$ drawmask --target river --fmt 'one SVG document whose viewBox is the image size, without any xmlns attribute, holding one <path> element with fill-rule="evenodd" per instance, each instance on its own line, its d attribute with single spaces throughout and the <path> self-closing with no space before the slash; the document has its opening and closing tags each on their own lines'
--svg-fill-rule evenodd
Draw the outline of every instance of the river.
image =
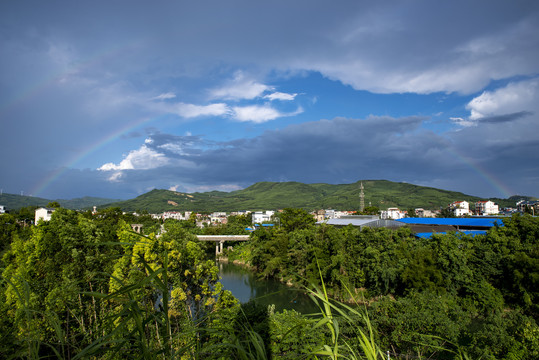
<svg viewBox="0 0 539 360">
<path fill-rule="evenodd" d="M 252 299 L 263 305 L 267 305 L 274 304 L 276 311 L 281 311 L 284 309 L 295 310 L 304 314 L 318 313 L 318 309 L 309 296 L 302 291 L 287 286 L 276 280 L 271 279 L 265 280 L 258 279 L 254 272 L 244 267 L 230 263 L 219 262 L 218 264 L 221 282 L 225 289 L 230 291 L 242 304 Z"/>
</svg>

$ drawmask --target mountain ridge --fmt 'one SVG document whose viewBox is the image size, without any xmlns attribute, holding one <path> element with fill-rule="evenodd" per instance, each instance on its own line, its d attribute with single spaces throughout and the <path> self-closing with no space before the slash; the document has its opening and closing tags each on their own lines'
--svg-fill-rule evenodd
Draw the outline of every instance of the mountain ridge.
<svg viewBox="0 0 539 360">
<path fill-rule="evenodd" d="M 416 185 L 403 182 L 394 182 L 386 180 L 361 180 L 354 183 L 337 185 L 321 183 L 308 184 L 297 182 L 258 182 L 244 189 L 227 192 L 215 191 L 200 193 L 187 193 L 160 189 L 156 189 L 132 199 L 113 203 L 108 205 L 121 207 L 123 211 L 135 211 L 145 210 L 151 213 L 157 213 L 165 211 L 230 211 L 249 210 L 253 211 L 279 209 L 290 207 L 297 207 L 312 210 L 324 208 L 330 208 L 344 210 L 359 210 L 359 201 L 360 183 L 364 184 L 365 206 L 375 206 L 381 209 L 387 209 L 388 207 L 438 209 L 446 206 L 453 201 L 464 200 L 474 202 L 487 199 L 481 197 L 464 194 L 459 192 Z M 516 195 L 508 199 L 489 198 L 502 207 L 514 207 L 516 199 L 533 199 L 532 197 Z"/>
<path fill-rule="evenodd" d="M 473 202 L 487 199 L 458 192 L 411 184 L 404 182 L 394 182 L 386 180 L 360 180 L 349 184 L 337 184 L 317 183 L 309 184 L 298 182 L 257 182 L 244 189 L 228 192 L 216 191 L 188 193 L 161 189 L 155 189 L 129 200 L 109 199 L 89 196 L 67 200 L 63 199 L 51 200 L 37 197 L 8 194 L 0 194 L 0 205 L 4 205 L 9 210 L 29 206 L 45 206 L 52 201 L 57 201 L 61 206 L 72 209 L 88 209 L 94 206 L 101 208 L 118 207 L 125 211 L 147 211 L 151 213 L 159 213 L 165 211 L 210 211 L 269 210 L 290 207 L 298 207 L 310 210 L 321 209 L 358 210 L 359 206 L 360 183 L 364 184 L 365 206 L 375 206 L 381 209 L 396 207 L 403 209 L 415 208 L 438 209 L 458 200 Z M 532 200 L 537 198 L 527 196 L 513 195 L 507 199 L 489 198 L 502 207 L 513 207 L 519 199 Z"/>
</svg>

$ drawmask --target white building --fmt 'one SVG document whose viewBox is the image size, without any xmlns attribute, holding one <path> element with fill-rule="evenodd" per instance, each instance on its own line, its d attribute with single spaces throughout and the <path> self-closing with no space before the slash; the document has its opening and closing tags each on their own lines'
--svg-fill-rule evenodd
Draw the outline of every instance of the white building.
<svg viewBox="0 0 539 360">
<path fill-rule="evenodd" d="M 5 206 L 1 205 L 0 206 L 0 214 L 4 214 L 6 211 Z"/>
<path fill-rule="evenodd" d="M 212 224 L 220 223 L 221 224 L 225 224 L 229 221 L 228 220 L 226 212 L 213 212 L 210 216 L 210 220 Z"/>
<path fill-rule="evenodd" d="M 461 216 L 471 215 L 471 211 L 469 209 L 469 203 L 466 201 L 455 201 L 449 205 L 449 209 L 454 213 L 454 215 L 458 217 Z"/>
<path fill-rule="evenodd" d="M 493 202 L 489 200 L 487 201 L 479 201 L 475 203 L 475 210 L 477 215 L 490 215 L 497 214 L 499 213 L 499 209 L 498 205 Z"/>
<path fill-rule="evenodd" d="M 332 209 L 326 209 L 324 215 L 325 219 L 335 219 L 336 217 L 336 211 Z"/>
<path fill-rule="evenodd" d="M 400 210 L 397 208 L 389 208 L 386 210 L 381 211 L 380 218 L 383 219 L 394 219 L 392 220 L 400 219 L 405 217 L 405 212 Z"/>
<path fill-rule="evenodd" d="M 191 211 L 187 211 L 184 213 L 179 212 L 175 211 L 167 211 L 162 214 L 161 217 L 164 220 L 169 219 L 173 219 L 181 221 L 182 220 L 188 220 L 192 212 Z"/>
<path fill-rule="evenodd" d="M 36 209 L 35 214 L 35 224 L 37 225 L 40 219 L 41 220 L 48 221 L 52 218 L 51 217 L 55 210 L 54 208 L 42 208 L 44 207 Z"/>
<path fill-rule="evenodd" d="M 255 224 L 260 223 L 267 222 L 271 221 L 271 217 L 273 216 L 275 212 L 273 211 L 267 211 L 263 212 L 259 211 L 261 212 L 254 212 L 252 215 L 252 223 Z"/>
<path fill-rule="evenodd" d="M 413 211 L 415 211 L 416 216 L 421 217 L 435 217 L 435 213 L 430 210 L 426 210 L 422 208 L 417 208 Z"/>
<path fill-rule="evenodd" d="M 169 219 L 180 220 L 184 220 L 184 217 L 182 213 L 181 212 L 171 211 L 166 211 L 168 212 L 164 212 L 161 217 L 164 220 Z"/>
</svg>

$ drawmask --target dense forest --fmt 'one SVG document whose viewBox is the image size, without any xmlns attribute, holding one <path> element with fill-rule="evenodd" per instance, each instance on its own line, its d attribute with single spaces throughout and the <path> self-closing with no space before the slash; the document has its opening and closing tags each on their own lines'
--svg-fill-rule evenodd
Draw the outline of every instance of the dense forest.
<svg viewBox="0 0 539 360">
<path fill-rule="evenodd" d="M 281 227 L 258 230 L 252 235 L 252 241 L 241 245 L 229 253 L 228 257 L 254 266 L 262 277 L 272 277 L 301 286 L 324 285 L 333 298 L 348 303 L 358 301 L 367 309 L 371 323 L 376 330 L 377 342 L 383 349 L 393 349 L 400 354 L 430 357 L 433 348 L 454 344 L 473 358 L 492 359 L 514 358 L 527 359 L 539 358 L 539 329 L 537 322 L 539 296 L 539 219 L 526 215 L 504 220 L 504 226 L 491 229 L 486 236 L 467 236 L 459 234 L 436 235 L 429 239 L 415 238 L 407 227 L 396 230 L 365 228 L 361 231 L 351 226 L 339 229 L 329 226 L 315 227 L 309 214 L 300 209 L 286 209 L 281 215 Z M 434 358 L 444 358 L 441 353 Z"/>
<path fill-rule="evenodd" d="M 158 221 L 147 215 L 125 215 L 117 208 L 81 213 L 59 208 L 48 223 L 42 221 L 36 226 L 25 226 L 30 210 L 0 216 L 1 281 L 0 286 L 0 354 L 2 358 L 123 359 L 224 358 L 387 358 L 387 351 L 395 358 L 476 359 L 527 359 L 539 357 L 538 297 L 539 269 L 539 220 L 530 216 L 516 216 L 483 236 L 438 235 L 430 239 L 415 239 L 407 228 L 398 230 L 315 227 L 311 216 L 300 209 L 286 209 L 280 216 L 280 227 L 254 231 L 250 242 L 235 245 L 228 253 L 229 260 L 239 259 L 257 270 L 262 277 L 273 277 L 304 287 L 320 305 L 321 313 L 307 316 L 293 311 L 277 312 L 253 302 L 241 305 L 219 282 L 212 244 L 199 242 L 194 234 L 241 234 L 250 220 L 247 216 L 231 217 L 228 225 L 199 229 L 190 221 Z M 132 223 L 143 224 L 143 234 L 137 234 L 130 228 Z"/>
</svg>

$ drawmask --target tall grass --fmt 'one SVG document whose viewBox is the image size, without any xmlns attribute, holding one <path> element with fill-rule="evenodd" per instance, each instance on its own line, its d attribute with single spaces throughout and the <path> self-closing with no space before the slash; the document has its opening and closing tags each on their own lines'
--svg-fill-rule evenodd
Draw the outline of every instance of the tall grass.
<svg viewBox="0 0 539 360">
<path fill-rule="evenodd" d="M 321 318 L 313 329 L 324 327 L 328 329 L 331 335 L 330 343 L 325 345 L 311 353 L 317 358 L 319 356 L 328 357 L 331 359 L 366 359 L 371 360 L 384 359 L 384 355 L 375 340 L 374 331 L 372 327 L 366 310 L 361 312 L 358 301 L 355 308 L 349 306 L 343 303 L 331 300 L 328 296 L 328 294 L 320 272 L 321 280 L 321 288 L 314 285 L 312 289 L 308 290 L 311 298 L 319 307 Z M 352 336 L 341 332 L 344 324 L 348 329 L 352 329 Z M 358 321 L 359 320 L 365 325 L 364 329 Z M 352 294 L 349 291 L 349 297 L 354 298 Z"/>
</svg>

